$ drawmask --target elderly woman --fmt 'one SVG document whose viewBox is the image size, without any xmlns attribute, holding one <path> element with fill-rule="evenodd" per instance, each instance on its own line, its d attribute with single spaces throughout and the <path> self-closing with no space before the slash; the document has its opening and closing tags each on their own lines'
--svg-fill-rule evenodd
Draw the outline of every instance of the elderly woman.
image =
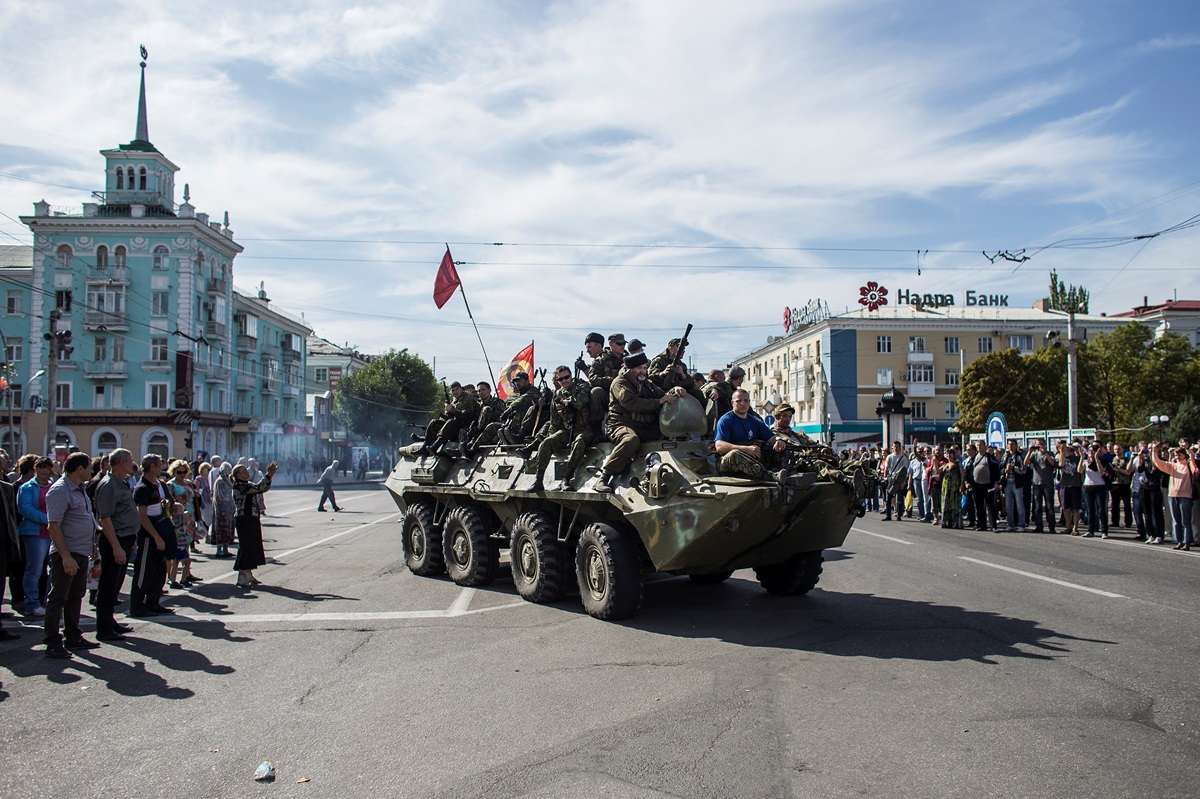
<svg viewBox="0 0 1200 799">
<path fill-rule="evenodd" d="M 216 546 L 215 558 L 230 558 L 228 547 L 234 542 L 235 520 L 235 506 L 232 485 L 230 480 L 231 466 L 227 461 L 213 472 L 213 508 L 212 525 L 210 531 L 210 542 Z"/>
<path fill-rule="evenodd" d="M 266 475 L 257 483 L 251 482 L 249 469 L 242 463 L 233 468 L 233 491 L 236 510 L 235 523 L 239 544 L 238 552 L 234 567 L 238 572 L 237 586 L 246 587 L 261 584 L 253 575 L 253 569 L 266 564 L 260 519 L 261 513 L 259 497 L 270 489 L 273 475 L 278 465 L 272 461 L 266 468 Z"/>
<path fill-rule="evenodd" d="M 1156 468 L 1170 476 L 1170 480 L 1168 493 L 1176 543 L 1173 549 L 1189 551 L 1194 541 L 1191 519 L 1194 487 L 1200 480 L 1200 474 L 1197 474 L 1187 449 L 1181 446 L 1174 450 L 1174 461 L 1168 462 L 1162 459 L 1159 453 L 1162 445 L 1156 441 L 1150 445 L 1150 454 Z"/>
</svg>

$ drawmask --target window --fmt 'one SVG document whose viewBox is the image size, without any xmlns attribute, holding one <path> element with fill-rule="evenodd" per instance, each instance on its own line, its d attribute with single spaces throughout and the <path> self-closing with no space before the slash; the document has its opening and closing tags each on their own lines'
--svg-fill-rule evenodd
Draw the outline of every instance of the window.
<svg viewBox="0 0 1200 799">
<path fill-rule="evenodd" d="M 112 339 L 111 353 L 113 362 L 121 362 L 125 360 L 124 349 L 124 342 L 123 337 L 115 336 Z"/>
<path fill-rule="evenodd" d="M 71 383 L 67 382 L 65 383 L 57 383 L 55 387 L 55 398 L 56 408 L 60 410 L 72 409 L 71 399 L 72 399 Z"/>
<path fill-rule="evenodd" d="M 1009 347 L 1017 349 L 1024 353 L 1029 353 L 1033 351 L 1032 335 L 1011 335 L 1009 338 Z"/>
<path fill-rule="evenodd" d="M 69 245 L 63 244 L 58 247 L 56 253 L 56 267 L 62 269 L 70 269 L 72 264 L 73 253 L 72 249 Z"/>
<path fill-rule="evenodd" d="M 987 354 L 993 352 L 993 342 L 991 337 L 980 337 L 978 341 L 979 347 L 979 355 Z"/>
<path fill-rule="evenodd" d="M 147 383 L 147 407 L 152 410 L 167 410 L 168 383 Z"/>
<path fill-rule="evenodd" d="M 8 394 L 12 408 L 17 409 L 23 407 L 23 387 L 19 384 L 10 384 Z"/>
<path fill-rule="evenodd" d="M 883 354 L 887 354 L 892 352 L 892 341 L 891 336 L 886 336 L 882 335 L 877 337 L 877 352 Z"/>
<path fill-rule="evenodd" d="M 960 373 L 958 369 L 947 369 L 945 373 L 945 386 L 957 387 L 960 383 Z"/>
<path fill-rule="evenodd" d="M 136 188 L 134 168 L 130 166 L 126 168 L 127 176 L 127 186 L 130 191 L 134 190 Z"/>
<path fill-rule="evenodd" d="M 890 386 L 893 380 L 892 368 L 881 368 L 883 367 L 877 369 L 877 385 L 886 386 Z"/>
<path fill-rule="evenodd" d="M 169 251 L 167 247 L 163 245 L 157 245 L 153 251 L 153 261 L 152 265 L 154 270 L 166 270 L 168 267 L 169 255 Z"/>
<path fill-rule="evenodd" d="M 909 338 L 909 352 L 922 353 L 926 352 L 925 337 L 921 336 L 914 336 Z"/>
<path fill-rule="evenodd" d="M 254 316 L 246 314 L 238 314 L 235 318 L 237 324 L 238 332 L 241 335 L 258 338 L 257 325 L 258 319 Z"/>
<path fill-rule="evenodd" d="M 945 401 L 946 418 L 951 419 L 957 419 L 958 417 L 957 401 Z"/>
<path fill-rule="evenodd" d="M 945 337 L 945 354 L 960 354 L 960 341 L 958 336 Z"/>
<path fill-rule="evenodd" d="M 166 337 L 152 337 L 150 340 L 150 361 L 166 363 L 168 359 L 168 346 Z"/>
<path fill-rule="evenodd" d="M 72 292 L 69 290 L 57 290 L 55 294 L 57 310 L 64 314 L 70 314 L 72 306 Z"/>
<path fill-rule="evenodd" d="M 108 341 L 106 337 L 102 336 L 96 336 L 94 340 L 94 360 L 98 362 L 103 362 L 108 360 L 107 356 L 108 350 Z"/>
<path fill-rule="evenodd" d="M 909 375 L 909 383 L 934 383 L 934 366 L 931 364 L 914 364 L 910 366 Z"/>
<path fill-rule="evenodd" d="M 97 449 L 102 453 L 108 453 L 120 445 L 115 434 L 111 432 L 102 432 L 97 439 Z"/>
<path fill-rule="evenodd" d="M 123 386 L 119 384 L 114 384 L 109 386 L 109 404 L 112 409 L 124 409 L 123 394 Z"/>
<path fill-rule="evenodd" d="M 96 266 L 97 270 L 107 270 L 108 266 L 108 248 L 102 245 L 97 248 L 96 257 Z"/>
<path fill-rule="evenodd" d="M 147 186 L 147 169 L 143 166 L 139 168 L 139 190 L 146 190 Z"/>
<path fill-rule="evenodd" d="M 116 182 L 115 186 L 116 190 L 124 190 L 124 171 L 122 168 L 118 167 L 116 171 Z"/>
<path fill-rule="evenodd" d="M 104 409 L 106 406 L 106 393 L 104 384 L 96 384 L 94 393 L 93 408 L 98 409 Z"/>
<path fill-rule="evenodd" d="M 169 313 L 169 292 L 165 291 L 154 291 L 152 294 L 152 302 L 151 315 L 154 317 L 166 317 Z"/>
<path fill-rule="evenodd" d="M 155 433 L 146 438 L 146 448 L 147 454 L 155 454 L 160 456 L 165 462 L 169 457 L 170 444 L 167 435 L 163 433 Z"/>
<path fill-rule="evenodd" d="M 125 247 L 118 245 L 114 250 L 114 264 L 116 268 L 124 268 L 127 264 L 127 251 Z"/>
<path fill-rule="evenodd" d="M 6 297 L 6 314 L 11 315 L 18 315 L 23 313 L 23 293 L 19 290 L 8 290 Z"/>
<path fill-rule="evenodd" d="M 328 380 L 328 369 L 324 367 L 317 367 L 314 371 L 314 380 L 318 383 L 326 383 Z"/>
<path fill-rule="evenodd" d="M 928 418 L 927 411 L 927 403 L 924 401 L 912 401 L 913 418 L 918 419 L 924 419 Z"/>
<path fill-rule="evenodd" d="M 15 363 L 23 360 L 23 342 L 18 339 L 7 339 L 4 352 L 6 361 L 10 363 Z"/>
</svg>

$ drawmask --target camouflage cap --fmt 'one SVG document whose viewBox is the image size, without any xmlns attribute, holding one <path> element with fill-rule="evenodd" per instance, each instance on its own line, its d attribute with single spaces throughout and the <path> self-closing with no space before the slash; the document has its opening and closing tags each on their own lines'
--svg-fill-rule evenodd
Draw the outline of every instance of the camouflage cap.
<svg viewBox="0 0 1200 799">
<path fill-rule="evenodd" d="M 590 332 L 585 338 L 585 343 L 594 343 L 603 344 L 605 340 L 603 336 L 597 332 Z"/>
<path fill-rule="evenodd" d="M 681 338 L 672 338 L 668 343 L 668 347 L 673 347 L 678 346 L 681 342 Z"/>
<path fill-rule="evenodd" d="M 634 338 L 628 342 L 628 348 L 632 350 L 640 350 L 644 349 L 646 345 L 640 339 Z"/>
<path fill-rule="evenodd" d="M 455 381 L 451 383 L 449 387 L 452 389 L 457 388 L 462 388 L 462 384 L 458 381 Z"/>
<path fill-rule="evenodd" d="M 521 379 L 526 381 L 530 380 L 528 373 L 524 371 L 521 371 L 514 374 L 512 378 L 514 382 L 515 381 Z"/>
<path fill-rule="evenodd" d="M 614 333 L 609 336 L 608 341 L 611 343 L 615 343 L 624 346 L 626 343 L 626 339 L 622 333 Z"/>
<path fill-rule="evenodd" d="M 745 371 L 742 367 L 738 366 L 734 366 L 729 372 L 729 377 L 733 378 L 744 377 L 745 375 Z"/>
<path fill-rule="evenodd" d="M 632 369 L 643 365 L 648 364 L 649 360 L 643 351 L 638 353 L 625 356 L 624 360 L 624 364 L 627 369 Z"/>
<path fill-rule="evenodd" d="M 774 415 L 778 417 L 780 415 L 784 413 L 793 413 L 794 415 L 795 410 L 791 404 L 784 402 L 777 406 L 774 410 Z"/>
</svg>

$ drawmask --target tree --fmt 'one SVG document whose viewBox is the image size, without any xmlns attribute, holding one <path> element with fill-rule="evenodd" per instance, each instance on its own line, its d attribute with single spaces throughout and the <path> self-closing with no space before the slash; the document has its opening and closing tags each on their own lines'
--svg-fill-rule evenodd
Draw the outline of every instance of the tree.
<svg viewBox="0 0 1200 799">
<path fill-rule="evenodd" d="M 1051 270 L 1050 294 L 1049 301 L 1051 309 L 1066 312 L 1073 312 L 1087 315 L 1089 306 L 1089 292 L 1082 287 L 1070 286 L 1059 280 L 1055 270 Z"/>
<path fill-rule="evenodd" d="M 1086 419 L 1099 429 L 1112 430 L 1122 427 L 1136 427 L 1135 416 L 1139 415 L 1144 402 L 1142 362 L 1150 345 L 1152 334 L 1144 325 L 1133 323 L 1121 326 L 1109 334 L 1101 334 L 1088 344 L 1080 347 L 1080 371 L 1093 380 L 1095 412 L 1090 419 L 1081 406 L 1080 415 L 1081 422 Z"/>
<path fill-rule="evenodd" d="M 406 350 L 392 351 L 374 358 L 363 367 L 341 378 L 335 394 L 335 414 L 352 432 L 385 446 L 390 457 L 394 453 L 397 443 L 405 437 L 406 429 L 424 426 L 442 399 L 442 390 L 428 364 Z"/>
</svg>

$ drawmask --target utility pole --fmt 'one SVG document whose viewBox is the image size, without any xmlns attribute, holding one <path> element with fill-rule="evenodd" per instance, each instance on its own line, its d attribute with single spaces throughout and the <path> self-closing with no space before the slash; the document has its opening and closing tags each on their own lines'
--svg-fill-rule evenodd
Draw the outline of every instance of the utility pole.
<svg viewBox="0 0 1200 799">
<path fill-rule="evenodd" d="M 1068 338 L 1067 345 L 1068 410 L 1068 429 L 1073 430 L 1079 426 L 1078 413 L 1078 365 L 1076 339 L 1075 310 L 1068 310 L 1067 315 L 1068 324 L 1067 329 Z"/>
<path fill-rule="evenodd" d="M 49 324 L 49 333 L 43 337 L 49 342 L 49 349 L 47 365 L 47 374 L 48 388 L 46 401 L 47 405 L 47 450 L 53 456 L 56 440 L 56 418 L 57 414 L 56 387 L 58 353 L 58 323 L 61 317 L 60 311 L 56 309 L 50 313 Z"/>
</svg>

